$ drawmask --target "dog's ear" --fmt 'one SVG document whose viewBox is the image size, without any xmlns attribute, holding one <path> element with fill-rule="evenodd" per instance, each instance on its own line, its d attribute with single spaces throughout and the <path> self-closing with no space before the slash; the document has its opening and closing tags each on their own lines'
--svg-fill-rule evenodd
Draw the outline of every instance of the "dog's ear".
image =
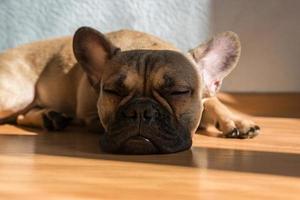
<svg viewBox="0 0 300 200">
<path fill-rule="evenodd" d="M 197 66 L 203 78 L 203 81 L 205 85 L 204 90 L 206 96 L 214 96 L 220 88 L 223 78 L 227 76 L 235 67 L 240 57 L 241 47 L 238 35 L 232 32 L 225 32 L 216 36 L 207 42 L 193 49 L 188 52 L 188 57 L 193 59 Z"/>
<path fill-rule="evenodd" d="M 90 82 L 92 86 L 97 87 L 101 77 L 102 72 L 106 62 L 113 57 L 116 53 L 120 51 L 120 49 L 116 47 L 100 32 L 92 28 L 88 27 L 80 27 L 76 32 L 73 38 L 73 48 L 74 54 L 77 60 L 83 69 L 87 74 Z"/>
</svg>

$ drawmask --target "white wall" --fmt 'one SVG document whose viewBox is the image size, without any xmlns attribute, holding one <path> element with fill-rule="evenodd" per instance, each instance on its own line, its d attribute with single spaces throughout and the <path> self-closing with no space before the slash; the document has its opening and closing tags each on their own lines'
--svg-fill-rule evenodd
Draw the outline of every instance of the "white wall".
<svg viewBox="0 0 300 200">
<path fill-rule="evenodd" d="M 84 25 L 94 27 L 103 32 L 107 32 L 124 28 L 129 28 L 148 32 L 159 36 L 175 44 L 182 49 L 186 50 L 195 46 L 202 40 L 207 39 L 209 28 L 209 0 L 203 0 L 199 1 L 191 0 L 0 0 L 0 50 L 18 45 L 19 44 L 43 38 L 73 34 L 77 28 Z"/>
<path fill-rule="evenodd" d="M 230 91 L 300 91 L 300 58 L 300 22 L 300 1 L 294 0 L 164 0 L 21 0 L 0 0 L 0 50 L 13 47 L 25 43 L 45 38 L 73 34 L 78 27 L 84 25 L 92 26 L 104 32 L 126 28 L 130 28 L 148 32 L 159 36 L 175 44 L 184 51 L 197 45 L 201 41 L 205 40 L 210 34 L 227 30 L 233 30 L 240 35 L 243 47 L 241 61 L 237 69 L 225 80 L 223 90 Z"/>
<path fill-rule="evenodd" d="M 290 92 L 295 91 L 300 92 L 300 0 L 295 0 L 214 0 L 211 4 L 211 22 L 213 32 L 219 32 L 225 30 L 232 30 L 239 34 L 242 44 L 242 54 L 240 62 L 238 66 L 226 80 L 223 86 L 223 90 L 236 91 L 253 91 L 258 92 L 262 91 L 277 92 Z"/>
</svg>

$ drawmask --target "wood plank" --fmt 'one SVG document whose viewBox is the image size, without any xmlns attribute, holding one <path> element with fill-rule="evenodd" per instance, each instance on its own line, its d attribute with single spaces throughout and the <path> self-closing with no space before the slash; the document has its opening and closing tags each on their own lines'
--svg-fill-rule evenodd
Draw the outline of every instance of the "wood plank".
<svg viewBox="0 0 300 200">
<path fill-rule="evenodd" d="M 227 105 L 233 108 L 234 110 L 241 111 L 248 114 L 256 116 L 273 117 L 281 117 L 296 118 L 300 118 L 300 93 L 220 93 L 218 96 L 221 100 L 223 102 Z"/>
<path fill-rule="evenodd" d="M 300 199 L 300 119 L 295 118 L 295 110 L 298 99 L 279 97 L 286 100 L 276 102 L 282 112 L 276 114 L 282 117 L 269 117 L 251 116 L 262 128 L 261 135 L 253 139 L 245 140 L 225 139 L 206 136 L 209 132 L 202 131 L 194 137 L 194 143 L 191 150 L 174 154 L 138 156 L 112 155 L 101 152 L 98 145 L 100 135 L 88 133 L 77 127 L 70 127 L 64 132 L 49 133 L 32 129 L 24 129 L 10 125 L 0 126 L 0 199 L 174 199 Z M 231 104 L 233 109 L 248 110 L 247 105 L 258 101 L 253 109 L 262 108 L 255 114 L 272 116 L 271 106 L 267 105 L 266 111 L 260 102 L 268 103 L 265 96 L 251 96 L 253 101 L 243 102 L 239 105 Z M 242 99 L 230 93 L 231 98 Z M 294 105 L 285 107 L 287 101 Z M 212 127 L 209 133 L 217 132 Z M 293 118 L 288 118 L 289 114 Z"/>
</svg>

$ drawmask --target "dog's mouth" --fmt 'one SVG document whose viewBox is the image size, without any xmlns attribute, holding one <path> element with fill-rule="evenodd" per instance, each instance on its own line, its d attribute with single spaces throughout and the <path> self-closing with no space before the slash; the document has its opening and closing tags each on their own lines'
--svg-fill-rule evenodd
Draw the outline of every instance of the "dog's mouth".
<svg viewBox="0 0 300 200">
<path fill-rule="evenodd" d="M 129 138 L 124 142 L 123 143 L 120 148 L 120 152 L 123 154 L 154 154 L 158 153 L 159 150 L 158 149 L 150 139 L 143 136 L 137 135 L 139 136 L 133 136 Z"/>
</svg>

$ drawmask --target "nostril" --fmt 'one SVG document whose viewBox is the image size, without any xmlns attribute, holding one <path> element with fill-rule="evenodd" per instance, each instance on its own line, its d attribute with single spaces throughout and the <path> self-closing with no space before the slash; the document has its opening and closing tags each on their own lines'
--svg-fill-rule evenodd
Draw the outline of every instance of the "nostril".
<svg viewBox="0 0 300 200">
<path fill-rule="evenodd" d="M 154 118 L 157 114 L 157 111 L 153 109 L 150 110 L 150 109 L 146 110 L 145 110 L 143 114 L 143 118 L 146 120 L 150 120 Z"/>
<path fill-rule="evenodd" d="M 159 110 L 154 106 L 150 103 L 147 103 L 144 102 L 140 103 L 132 103 L 127 106 L 120 114 L 121 114 L 123 118 L 126 118 L 131 121 L 134 120 L 134 121 L 138 121 L 143 120 L 141 121 L 149 122 L 153 121 L 153 119 L 158 117 L 159 113 Z"/>
<path fill-rule="evenodd" d="M 144 119 L 149 120 L 153 117 L 147 112 L 145 112 L 143 116 Z"/>
<path fill-rule="evenodd" d="M 124 117 L 134 119 L 138 118 L 137 117 L 137 112 L 134 110 L 131 110 L 123 112 Z"/>
</svg>

